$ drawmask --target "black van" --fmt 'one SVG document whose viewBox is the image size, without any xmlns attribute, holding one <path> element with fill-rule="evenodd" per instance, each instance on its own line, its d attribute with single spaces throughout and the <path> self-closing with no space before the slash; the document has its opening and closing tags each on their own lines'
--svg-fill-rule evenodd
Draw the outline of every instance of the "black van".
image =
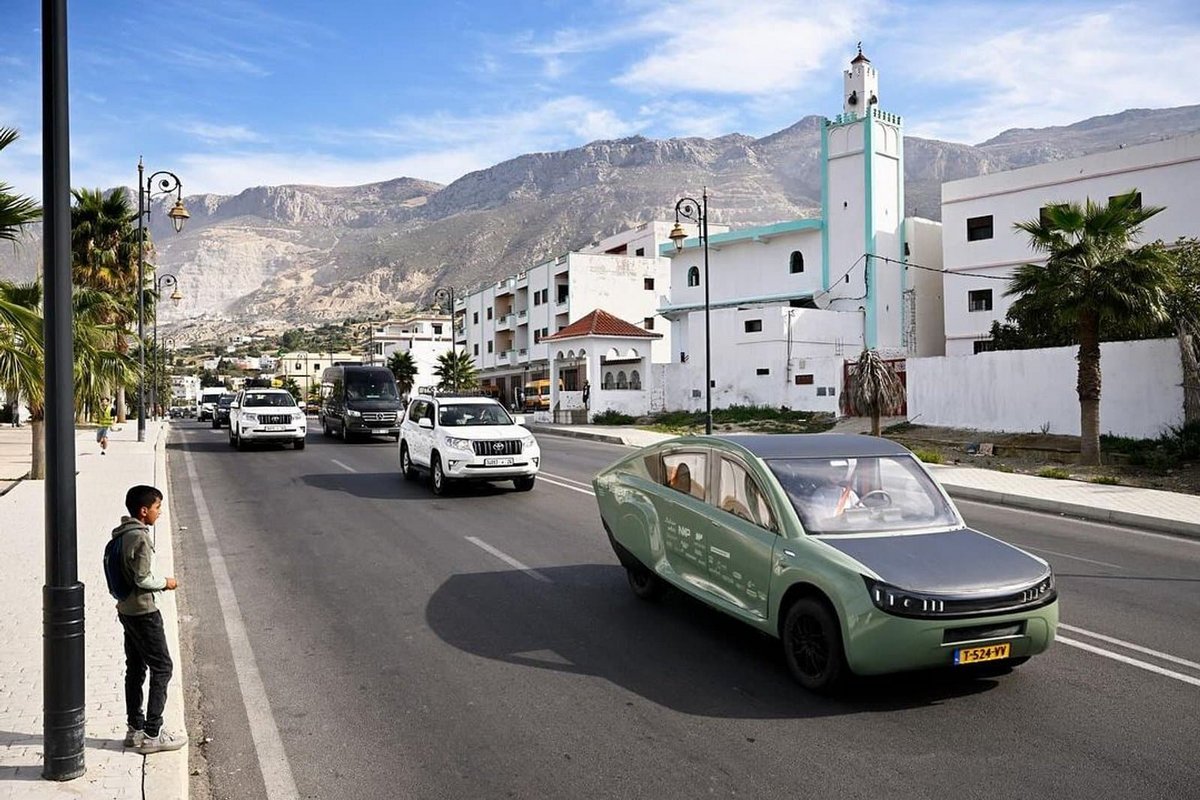
<svg viewBox="0 0 1200 800">
<path fill-rule="evenodd" d="M 384 366 L 343 365 L 330 367 L 324 370 L 320 389 L 321 399 L 319 418 L 325 436 L 339 435 L 346 441 L 356 435 L 390 435 L 399 441 L 402 404 L 393 373 Z"/>
</svg>

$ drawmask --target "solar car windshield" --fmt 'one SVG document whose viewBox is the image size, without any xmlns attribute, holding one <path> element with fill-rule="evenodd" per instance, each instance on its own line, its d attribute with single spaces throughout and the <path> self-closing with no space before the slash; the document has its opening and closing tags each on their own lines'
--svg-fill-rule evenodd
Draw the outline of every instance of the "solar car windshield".
<svg viewBox="0 0 1200 800">
<path fill-rule="evenodd" d="M 881 457 L 776 459 L 767 461 L 798 514 L 807 534 L 856 534 L 953 527 L 962 523 L 925 472 L 908 456 L 885 456 Z"/>
</svg>

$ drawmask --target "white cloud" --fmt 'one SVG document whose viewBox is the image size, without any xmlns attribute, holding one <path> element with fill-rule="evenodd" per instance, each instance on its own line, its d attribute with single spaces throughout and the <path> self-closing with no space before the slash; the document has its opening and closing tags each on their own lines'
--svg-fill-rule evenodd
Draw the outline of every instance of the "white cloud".
<svg viewBox="0 0 1200 800">
<path fill-rule="evenodd" d="M 1081 15 L 1062 12 L 1042 15 L 1003 30 L 970 26 L 937 37 L 928 29 L 920 47 L 927 54 L 935 37 L 951 43 L 936 59 L 914 60 L 910 80 L 932 86 L 930 94 L 944 99 L 935 112 L 909 119 L 911 133 L 977 144 L 1008 128 L 1069 124 L 1085 118 L 1137 107 L 1167 107 L 1200 103 L 1200 31 L 1148 15 L 1119 10 Z"/>
<path fill-rule="evenodd" d="M 724 0 L 698 0 L 651 6 L 632 26 L 639 32 L 656 37 L 651 52 L 615 78 L 617 85 L 650 92 L 692 91 L 709 93 L 755 95 L 802 88 L 810 77 L 826 69 L 833 55 L 846 53 L 868 20 L 867 9 L 878 4 L 869 0 L 761 0 L 752 3 Z"/>
<path fill-rule="evenodd" d="M 224 125 L 209 123 L 201 121 L 192 121 L 178 124 L 174 126 L 180 131 L 194 136 L 206 142 L 213 143 L 226 143 L 231 142 L 244 143 L 263 142 L 265 137 L 245 126 L 239 125 Z"/>
</svg>

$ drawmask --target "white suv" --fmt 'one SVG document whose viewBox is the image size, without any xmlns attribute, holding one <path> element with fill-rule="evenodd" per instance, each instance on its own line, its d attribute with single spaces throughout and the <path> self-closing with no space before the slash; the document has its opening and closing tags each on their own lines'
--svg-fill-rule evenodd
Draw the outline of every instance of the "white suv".
<svg viewBox="0 0 1200 800">
<path fill-rule="evenodd" d="M 531 432 L 522 426 L 523 417 L 512 418 L 499 402 L 485 396 L 438 395 L 421 395 L 412 400 L 401 426 L 399 449 L 400 470 L 406 479 L 414 480 L 420 471 L 429 473 L 434 494 L 442 495 L 453 481 L 474 480 L 478 481 L 511 480 L 518 491 L 528 491 L 533 488 L 540 463 L 540 449 Z"/>
<path fill-rule="evenodd" d="M 230 407 L 229 424 L 229 445 L 242 449 L 245 444 L 253 442 L 271 442 L 292 443 L 296 450 L 304 449 L 307 422 L 304 412 L 299 408 L 291 394 L 284 389 L 260 388 L 248 388 L 239 392 Z"/>
</svg>

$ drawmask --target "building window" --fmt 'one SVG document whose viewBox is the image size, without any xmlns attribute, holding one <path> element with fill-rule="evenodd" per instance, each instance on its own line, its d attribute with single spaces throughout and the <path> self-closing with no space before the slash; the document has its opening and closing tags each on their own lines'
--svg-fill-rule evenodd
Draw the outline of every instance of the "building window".
<svg viewBox="0 0 1200 800">
<path fill-rule="evenodd" d="M 968 218 L 966 222 L 967 228 L 967 241 L 973 241 L 984 240 L 993 238 L 993 215 L 987 215 L 978 217 Z"/>
<path fill-rule="evenodd" d="M 438 336 L 442 335 L 443 331 L 443 325 L 435 322 L 432 326 L 433 335 Z"/>
<path fill-rule="evenodd" d="M 473 324 L 478 324 L 479 322 L 479 313 L 477 312 L 473 312 Z"/>
<path fill-rule="evenodd" d="M 814 384 L 814 374 L 797 374 L 795 377 L 795 385 L 810 385 Z"/>
<path fill-rule="evenodd" d="M 1043 226 L 1048 226 L 1050 223 L 1048 212 L 1055 205 L 1047 205 L 1039 208 L 1039 223 Z"/>
<path fill-rule="evenodd" d="M 303 366 L 301 362 L 297 361 L 295 364 L 295 370 L 299 371 L 303 369 Z"/>
<path fill-rule="evenodd" d="M 644 319 L 644 328 L 647 330 L 654 330 L 654 317 L 648 317 Z"/>
<path fill-rule="evenodd" d="M 790 258 L 790 273 L 793 274 L 804 273 L 804 261 L 803 254 L 799 251 L 792 251 Z"/>
<path fill-rule="evenodd" d="M 534 345 L 540 342 L 541 335 L 541 331 L 538 329 L 534 329 Z"/>
<path fill-rule="evenodd" d="M 746 333 L 756 333 L 762 331 L 762 319 L 754 319 L 744 321 L 744 328 Z"/>
<path fill-rule="evenodd" d="M 486 319 L 491 320 L 493 319 L 493 308 L 489 306 L 486 310 Z"/>
<path fill-rule="evenodd" d="M 320 370 L 320 364 L 316 362 L 313 366 L 314 373 L 315 372 Z"/>
<path fill-rule="evenodd" d="M 624 390 L 629 388 L 627 377 L 625 372 L 622 370 L 617 372 L 616 381 L 616 389 L 620 390 Z"/>
<path fill-rule="evenodd" d="M 983 352 L 991 352 L 995 350 L 995 341 L 988 339 L 990 340 L 978 340 L 973 343 L 973 351 L 975 355 Z"/>
<path fill-rule="evenodd" d="M 698 266 L 691 266 L 687 273 L 687 287 L 695 287 L 700 285 L 700 272 Z"/>
<path fill-rule="evenodd" d="M 993 309 L 993 291 L 990 289 L 972 290 L 968 292 L 968 298 L 969 312 L 990 311 Z"/>
<path fill-rule="evenodd" d="M 473 348 L 473 354 L 476 356 L 480 355 L 479 354 L 479 345 L 474 343 Z"/>
<path fill-rule="evenodd" d="M 605 373 L 602 384 L 602 388 L 609 391 L 615 387 L 613 372 L 609 371 Z"/>
<path fill-rule="evenodd" d="M 493 353 L 494 349 L 494 344 L 492 341 L 488 341 L 487 344 L 487 352 L 489 353 Z"/>
<path fill-rule="evenodd" d="M 629 384 L 629 388 L 632 390 L 641 390 L 642 388 L 640 374 L 638 370 L 632 370 L 630 375 Z"/>
<path fill-rule="evenodd" d="M 540 291 L 535 291 L 533 299 L 533 304 L 535 307 L 540 305 Z"/>
<path fill-rule="evenodd" d="M 644 289 L 650 291 L 654 290 L 654 278 L 644 278 Z"/>
<path fill-rule="evenodd" d="M 643 247 L 641 248 L 637 248 L 635 251 L 635 256 L 645 256 L 645 248 Z"/>
<path fill-rule="evenodd" d="M 559 285 L 556 292 L 558 304 L 562 304 L 567 302 L 569 297 L 569 285 Z"/>
<path fill-rule="evenodd" d="M 761 376 L 765 376 L 770 374 L 770 368 L 756 368 L 756 375 Z"/>
<path fill-rule="evenodd" d="M 543 338 L 544 338 L 549 335 L 549 327 L 545 327 L 541 329 L 541 334 Z"/>
<path fill-rule="evenodd" d="M 1134 195 L 1133 201 L 1131 205 L 1132 209 L 1142 209 L 1142 195 L 1140 191 L 1136 191 Z M 1110 196 L 1108 199 L 1109 204 L 1120 197 L 1124 197 L 1125 194 Z"/>
</svg>

